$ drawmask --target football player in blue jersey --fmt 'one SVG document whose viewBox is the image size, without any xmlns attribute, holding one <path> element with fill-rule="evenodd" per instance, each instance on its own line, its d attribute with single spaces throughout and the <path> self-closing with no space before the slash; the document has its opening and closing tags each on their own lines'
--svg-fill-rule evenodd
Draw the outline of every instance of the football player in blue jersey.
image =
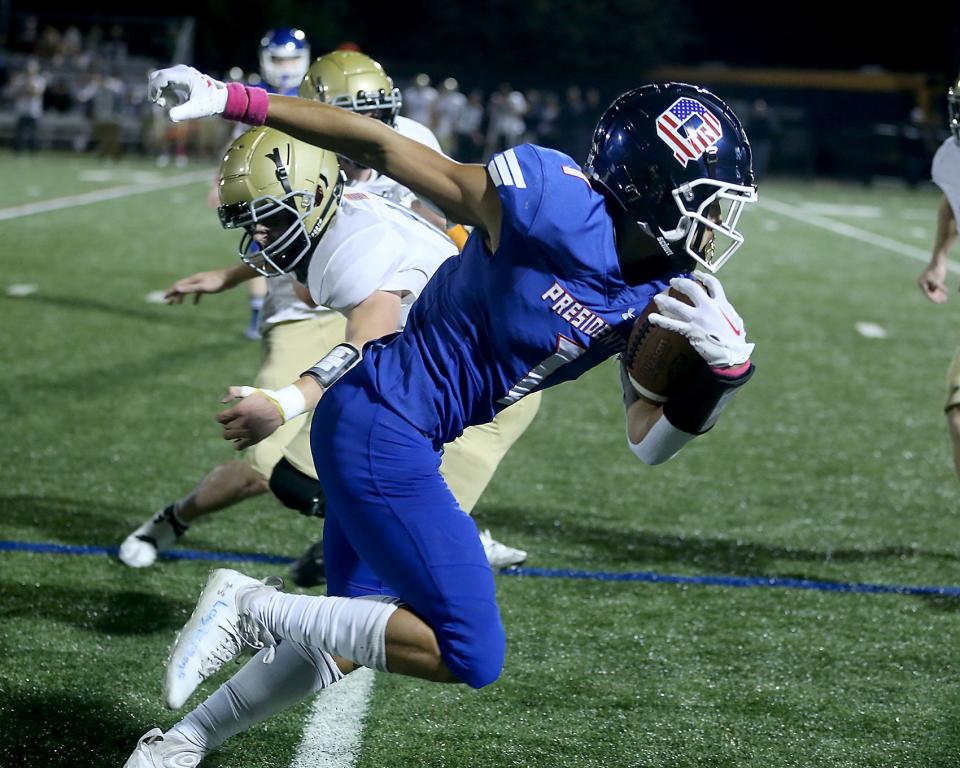
<svg viewBox="0 0 960 768">
<path fill-rule="evenodd" d="M 435 202 L 451 218 L 476 227 L 461 255 L 445 261 L 413 306 L 404 331 L 357 349 L 341 344 L 290 386 L 274 392 L 254 391 L 217 418 L 240 448 L 260 439 L 296 411 L 316 405 L 312 434 L 313 457 L 328 500 L 324 537 L 329 596 L 292 595 L 231 570 L 215 570 L 171 655 L 168 669 L 188 671 L 194 686 L 249 646 L 260 652 L 228 682 L 166 734 L 156 729 L 143 736 L 127 766 L 150 766 L 173 755 L 193 765 L 229 736 L 361 666 L 481 688 L 497 679 L 504 661 L 505 641 L 491 572 L 469 517 L 460 510 L 438 472 L 440 446 L 528 393 L 571 380 L 624 349 L 637 312 L 656 300 L 652 323 L 682 333 L 705 362 L 663 405 L 644 400 L 625 382 L 627 442 L 644 463 L 659 464 L 713 425 L 729 398 L 754 372 L 744 326 L 713 274 L 744 241 L 736 226 L 743 207 L 756 199 L 749 143 L 733 111 L 706 89 L 675 83 L 643 86 L 619 97 L 602 115 L 584 168 L 562 153 L 526 144 L 498 155 L 486 166 L 462 165 L 406 139 L 379 123 L 335 108 L 219 82 L 180 65 L 151 75 L 151 96 L 177 120 L 215 115 L 276 128 L 380 170 Z M 692 300 L 689 306 L 665 294 L 668 283 Z M 701 284 L 684 275 L 699 264 Z M 313 662 L 290 648 L 311 648 Z"/>
</svg>

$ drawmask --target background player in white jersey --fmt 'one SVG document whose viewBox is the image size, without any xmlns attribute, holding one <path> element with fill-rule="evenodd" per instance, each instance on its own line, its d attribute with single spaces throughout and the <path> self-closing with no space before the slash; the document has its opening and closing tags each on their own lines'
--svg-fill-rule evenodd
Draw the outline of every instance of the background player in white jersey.
<svg viewBox="0 0 960 768">
<path fill-rule="evenodd" d="M 153 565 L 158 552 L 173 545 L 196 519 L 270 490 L 286 505 L 308 515 L 323 515 L 323 498 L 309 449 L 309 417 L 303 414 L 283 425 L 276 433 L 250 449 L 243 460 L 228 461 L 208 473 L 190 492 L 166 507 L 131 533 L 120 546 L 120 560 L 134 568 Z M 344 339 L 345 327 L 341 315 L 323 306 L 308 305 L 296 297 L 291 280 L 270 280 L 263 315 L 263 363 L 254 384 L 271 390 L 287 384 L 317 360 L 317 350 L 329 349 Z M 531 396 L 489 424 L 473 429 L 445 449 L 444 474 L 465 511 L 471 512 L 504 455 L 532 421 L 539 407 L 540 395 Z M 393 125 L 401 97 L 378 63 L 361 53 L 337 51 L 316 60 L 304 80 L 301 95 L 313 95 Z M 185 295 L 223 292 L 257 275 L 241 263 L 224 269 L 202 272 L 179 281 L 168 290 L 168 300 L 179 303 Z M 420 202 L 410 190 L 369 169 L 358 169 L 365 179 L 354 183 L 352 190 L 367 190 L 406 206 Z M 294 582 L 301 586 L 312 586 L 323 581 L 322 545 L 318 542 L 305 551 L 290 570 Z M 517 565 L 526 559 L 525 551 L 500 543 L 485 529 L 481 535 L 489 563 L 495 568 Z M 399 131 L 436 149 L 438 144 L 428 129 L 403 117 L 395 125 Z"/>
<path fill-rule="evenodd" d="M 931 171 L 932 179 L 943 192 L 938 207 L 935 240 L 930 262 L 922 272 L 918 280 L 919 287 L 926 297 L 935 303 L 941 304 L 947 301 L 949 294 L 946 283 L 948 253 L 957 241 L 958 235 L 957 223 L 960 219 L 960 77 L 948 91 L 949 126 L 951 133 L 935 154 Z M 960 477 L 960 349 L 952 362 L 947 374 L 945 411 L 953 448 L 955 470 Z"/>
</svg>

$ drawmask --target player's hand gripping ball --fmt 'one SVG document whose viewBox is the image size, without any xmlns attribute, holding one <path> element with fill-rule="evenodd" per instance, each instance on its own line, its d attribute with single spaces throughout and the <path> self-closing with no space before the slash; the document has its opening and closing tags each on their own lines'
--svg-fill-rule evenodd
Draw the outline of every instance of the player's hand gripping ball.
<svg viewBox="0 0 960 768">
<path fill-rule="evenodd" d="M 639 396 L 652 403 L 661 404 L 672 397 L 697 368 L 704 365 L 703 360 L 684 336 L 677 332 L 664 329 L 650 323 L 649 316 L 658 310 L 656 304 L 652 299 L 636 320 L 630 335 L 623 360 L 631 384 Z M 671 287 L 667 295 L 689 305 L 693 303 L 689 297 Z"/>
</svg>

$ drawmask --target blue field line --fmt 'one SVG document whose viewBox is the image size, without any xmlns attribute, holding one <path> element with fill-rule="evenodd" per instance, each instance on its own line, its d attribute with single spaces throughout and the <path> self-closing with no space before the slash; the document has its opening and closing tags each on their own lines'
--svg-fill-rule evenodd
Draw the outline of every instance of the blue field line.
<svg viewBox="0 0 960 768">
<path fill-rule="evenodd" d="M 500 571 L 504 575 L 527 577 L 623 582 L 637 582 L 715 586 L 742 588 L 780 588 L 849 593 L 918 595 L 929 596 L 960 597 L 960 586 L 923 586 L 884 584 L 832 582 L 780 577 L 691 576 L 664 574 L 653 572 L 610 572 L 520 567 Z"/>
<path fill-rule="evenodd" d="M 515 567 L 500 571 L 501 575 L 519 577 L 548 578 L 617 582 L 635 582 L 749 588 L 781 588 L 846 593 L 960 597 L 960 586 L 924 586 L 885 584 L 832 582 L 781 577 L 687 576 L 659 573 L 650 571 L 632 572 L 613 572 L 525 567 Z M 289 565 L 294 559 L 282 556 L 245 552 L 228 552 L 176 549 L 161 553 L 162 559 L 222 562 L 245 562 L 278 565 Z M 0 540 L 0 551 L 13 551 L 43 554 L 76 555 L 90 555 L 116 557 L 118 548 L 83 545 L 65 545 L 49 543 Z"/>
<path fill-rule="evenodd" d="M 293 562 L 293 558 L 275 555 L 246 552 L 229 552 L 177 549 L 160 553 L 161 559 L 227 562 L 248 562 L 269 564 L 286 565 Z M 106 547 L 86 545 L 66 545 L 47 543 L 0 540 L 0 551 L 14 551 L 44 554 L 75 555 L 91 555 L 117 557 L 118 547 Z"/>
</svg>

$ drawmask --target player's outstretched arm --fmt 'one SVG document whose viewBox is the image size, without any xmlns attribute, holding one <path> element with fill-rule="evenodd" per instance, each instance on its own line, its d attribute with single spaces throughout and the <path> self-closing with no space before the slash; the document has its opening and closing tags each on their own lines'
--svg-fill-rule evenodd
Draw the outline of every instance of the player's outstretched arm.
<svg viewBox="0 0 960 768">
<path fill-rule="evenodd" d="M 673 278 L 671 286 L 690 298 L 694 304 L 688 305 L 663 293 L 654 297 L 659 311 L 649 316 L 651 324 L 682 334 L 708 365 L 692 377 L 685 388 L 673 396 L 661 407 L 644 402 L 637 397 L 621 363 L 621 376 L 626 407 L 628 444 L 635 455 L 647 464 L 659 464 L 669 459 L 694 437 L 708 431 L 716 422 L 721 412 L 735 392 L 752 377 L 755 368 L 749 359 L 755 345 L 747 342 L 744 323 L 727 298 L 719 281 L 714 275 L 695 273 L 699 282 L 685 278 Z"/>
<path fill-rule="evenodd" d="M 494 248 L 497 244 L 502 214 L 499 196 L 483 166 L 459 163 L 391 129 L 384 124 L 356 113 L 304 99 L 266 94 L 264 90 L 233 83 L 224 84 L 184 64 L 150 73 L 149 97 L 161 106 L 170 108 L 169 117 L 175 121 L 218 115 L 252 125 L 264 124 L 300 139 L 347 156 L 387 175 L 438 205 L 450 220 L 479 227 L 487 233 Z"/>
<path fill-rule="evenodd" d="M 931 301 L 938 304 L 946 302 L 949 296 L 946 285 L 947 263 L 948 252 L 956 242 L 958 237 L 957 224 L 952 207 L 946 195 L 943 195 L 938 206 L 936 235 L 931 260 L 918 278 L 918 285 L 925 296 Z"/>
<path fill-rule="evenodd" d="M 480 227 L 490 234 L 499 233 L 501 212 L 499 196 L 484 166 L 459 163 L 434 150 L 391 129 L 380 121 L 372 121 L 358 114 L 308 100 L 289 97 L 271 96 L 265 124 L 303 140 L 337 152 L 384 173 L 437 205 L 450 220 Z"/>
<path fill-rule="evenodd" d="M 239 284 L 257 276 L 257 272 L 244 264 L 238 264 L 216 270 L 200 272 L 178 280 L 165 291 L 164 300 L 170 304 L 180 304 L 186 296 L 193 295 L 195 304 L 199 302 L 203 294 L 217 293 L 229 290 Z"/>
</svg>

